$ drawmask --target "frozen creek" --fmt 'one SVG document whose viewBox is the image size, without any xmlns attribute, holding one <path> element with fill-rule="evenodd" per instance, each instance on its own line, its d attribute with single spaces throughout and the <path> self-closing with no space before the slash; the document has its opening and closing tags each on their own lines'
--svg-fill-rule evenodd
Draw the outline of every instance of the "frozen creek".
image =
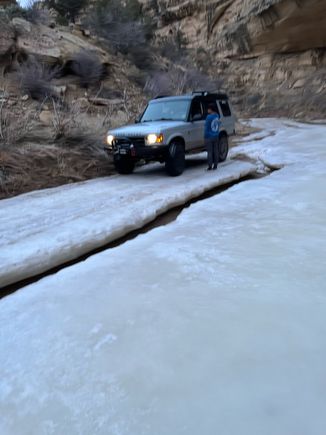
<svg viewBox="0 0 326 435">
<path fill-rule="evenodd" d="M 4 435 L 46 434 L 157 435 L 324 435 L 326 424 L 326 226 L 326 127 L 276 120 L 257 120 L 252 123 L 277 133 L 260 141 L 248 140 L 232 151 L 286 167 L 268 177 L 239 184 L 219 195 L 193 205 L 179 216 L 176 222 L 156 229 L 112 250 L 101 253 L 30 286 L 0 301 L 0 433 Z"/>
<path fill-rule="evenodd" d="M 237 160 L 229 160 L 220 165 L 219 171 L 204 173 L 205 155 L 189 157 L 189 166 L 182 177 L 174 178 L 166 176 L 162 165 L 155 164 L 140 168 L 133 174 L 127 177 L 113 176 L 32 192 L 2 201 L 0 208 L 0 288 L 27 278 L 40 274 L 77 258 L 122 237 L 154 220 L 158 216 L 176 206 L 182 205 L 192 198 L 196 198 L 208 190 L 239 180 L 256 171 L 255 165 Z"/>
</svg>

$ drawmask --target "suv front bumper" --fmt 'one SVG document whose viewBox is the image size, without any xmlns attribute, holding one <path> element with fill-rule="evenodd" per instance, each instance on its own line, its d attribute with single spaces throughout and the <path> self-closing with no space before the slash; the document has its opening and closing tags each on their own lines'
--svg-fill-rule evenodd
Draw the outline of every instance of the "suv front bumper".
<svg viewBox="0 0 326 435">
<path fill-rule="evenodd" d="M 148 146 L 130 143 L 130 142 L 123 143 L 119 142 L 120 143 L 116 144 L 111 148 L 106 147 L 105 149 L 109 155 L 118 156 L 125 156 L 131 158 L 135 160 L 141 160 L 143 159 L 147 161 L 156 160 L 161 160 L 165 159 L 168 149 L 168 145 L 156 145 Z"/>
</svg>

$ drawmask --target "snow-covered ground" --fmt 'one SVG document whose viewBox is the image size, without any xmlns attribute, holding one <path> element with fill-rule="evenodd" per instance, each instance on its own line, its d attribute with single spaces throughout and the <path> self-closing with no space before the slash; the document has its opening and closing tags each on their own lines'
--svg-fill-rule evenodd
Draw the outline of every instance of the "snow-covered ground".
<svg viewBox="0 0 326 435">
<path fill-rule="evenodd" d="M 241 146 L 240 152 L 260 157 L 271 163 L 285 164 L 284 168 L 268 177 L 239 184 L 219 195 L 195 204 L 181 214 L 175 222 L 147 233 L 114 249 L 106 251 L 25 288 L 0 301 L 0 433 L 4 435 L 75 434 L 90 435 L 324 435 L 326 426 L 326 225 L 326 127 L 262 119 L 253 124 L 275 129 L 277 135 Z"/>
<path fill-rule="evenodd" d="M 167 177 L 161 165 L 152 165 L 137 170 L 135 174 L 126 177 L 114 176 L 42 191 L 33 192 L 0 202 L 0 287 L 7 285 L 43 272 L 78 257 L 125 235 L 131 231 L 142 227 L 162 213 L 195 197 L 213 188 L 242 178 L 255 171 L 255 166 L 242 161 L 228 161 L 221 165 L 217 172 L 205 173 L 205 156 L 201 155 L 187 159 L 190 166 L 182 177 L 175 178 Z"/>
</svg>

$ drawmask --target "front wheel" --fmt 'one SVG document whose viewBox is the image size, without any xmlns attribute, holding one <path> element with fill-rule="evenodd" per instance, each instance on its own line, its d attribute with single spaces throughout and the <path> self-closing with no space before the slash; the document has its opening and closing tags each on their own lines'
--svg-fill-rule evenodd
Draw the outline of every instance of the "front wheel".
<svg viewBox="0 0 326 435">
<path fill-rule="evenodd" d="M 121 156 L 119 155 L 114 158 L 114 164 L 116 171 L 120 174 L 131 174 L 133 171 L 135 167 L 135 162 L 129 157 Z"/>
<path fill-rule="evenodd" d="M 219 142 L 219 160 L 220 162 L 224 162 L 226 160 L 228 153 L 229 149 L 228 138 L 226 135 L 224 135 L 220 137 Z"/>
<path fill-rule="evenodd" d="M 168 152 L 165 163 L 165 168 L 168 174 L 172 176 L 177 176 L 181 175 L 184 171 L 185 167 L 185 150 L 183 144 L 176 142 L 172 142 L 169 147 Z"/>
</svg>

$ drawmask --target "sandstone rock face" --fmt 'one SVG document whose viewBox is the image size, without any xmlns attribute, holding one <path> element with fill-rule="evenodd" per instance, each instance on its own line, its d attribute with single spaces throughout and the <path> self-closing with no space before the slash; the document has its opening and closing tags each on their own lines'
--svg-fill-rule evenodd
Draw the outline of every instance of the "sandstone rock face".
<svg viewBox="0 0 326 435">
<path fill-rule="evenodd" d="M 326 77 L 326 0 L 157 0 L 157 37 L 159 41 L 181 31 L 188 48 L 192 50 L 195 62 L 213 75 L 223 78 L 225 87 L 243 111 L 271 113 L 273 107 L 278 113 L 291 114 L 306 111 L 326 115 L 325 81 Z M 142 0 L 145 12 L 153 9 L 153 0 Z"/>
<path fill-rule="evenodd" d="M 216 44 L 217 49 L 230 56 L 253 55 L 259 55 L 269 53 L 285 53 L 302 51 L 312 49 L 322 48 L 326 46 L 326 2 L 322 0 L 273 0 L 247 1 L 222 2 L 227 7 L 222 17 L 212 22 L 209 28 L 209 40 Z"/>
<path fill-rule="evenodd" d="M 15 44 L 15 33 L 13 28 L 7 23 L 1 20 L 0 21 L 0 28 L 1 26 L 0 35 L 0 60 L 7 55 L 12 51 L 13 51 Z"/>
<path fill-rule="evenodd" d="M 109 63 L 109 58 L 107 53 L 96 46 L 86 41 L 81 36 L 65 31 L 59 29 L 55 29 L 39 24 L 35 25 L 21 18 L 13 18 L 12 24 L 17 34 L 16 48 L 18 52 L 26 53 L 29 56 L 33 56 L 42 62 L 49 63 L 66 62 L 72 59 L 76 54 L 82 50 L 86 50 L 94 52 L 100 59 L 104 63 Z"/>
</svg>

